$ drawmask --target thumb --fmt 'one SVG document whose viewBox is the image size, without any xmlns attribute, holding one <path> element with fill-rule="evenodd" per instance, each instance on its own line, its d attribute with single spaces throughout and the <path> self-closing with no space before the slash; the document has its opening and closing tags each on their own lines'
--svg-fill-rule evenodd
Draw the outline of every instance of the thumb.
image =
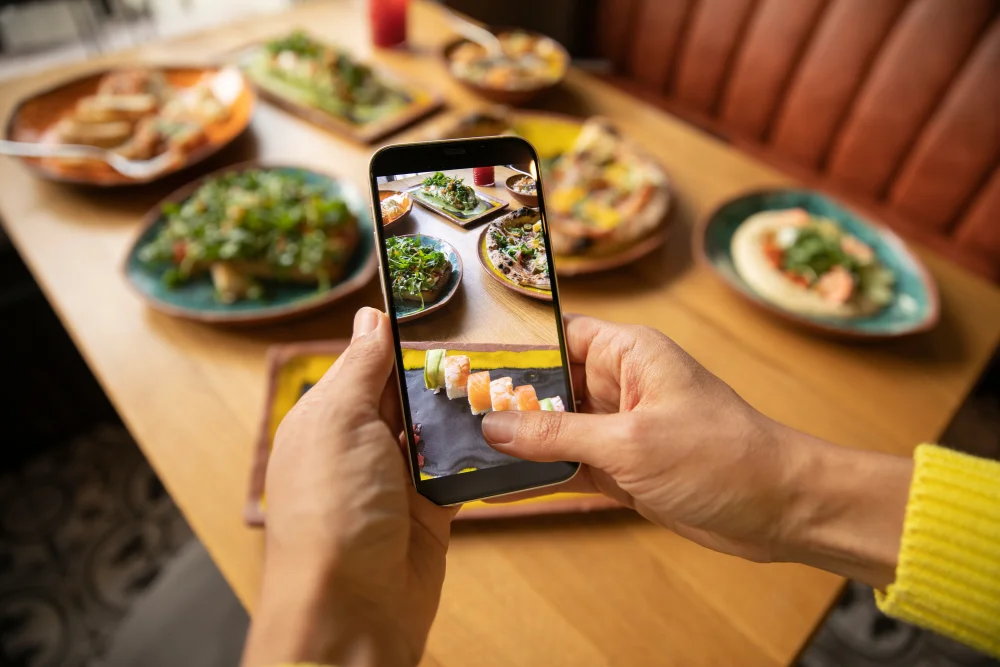
<svg viewBox="0 0 1000 667">
<path fill-rule="evenodd" d="M 487 414 L 483 422 L 483 433 L 489 445 L 501 452 L 532 461 L 547 462 L 561 460 L 579 462 L 601 469 L 610 463 L 611 454 L 616 448 L 613 444 L 622 440 L 625 432 L 621 414 L 596 415 L 550 411 L 533 411 L 527 412 L 501 411 Z"/>
<path fill-rule="evenodd" d="M 333 390 L 348 390 L 362 401 L 369 401 L 377 405 L 393 367 L 394 359 L 391 327 L 386 316 L 378 310 L 366 307 L 359 310 L 355 317 L 353 338 L 350 345 L 318 383 L 316 388 L 327 387 Z"/>
</svg>

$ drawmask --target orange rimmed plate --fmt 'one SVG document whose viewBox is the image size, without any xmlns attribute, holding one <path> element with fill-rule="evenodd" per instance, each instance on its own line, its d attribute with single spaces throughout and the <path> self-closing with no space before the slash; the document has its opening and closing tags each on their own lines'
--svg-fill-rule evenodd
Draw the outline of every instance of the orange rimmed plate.
<svg viewBox="0 0 1000 667">
<path fill-rule="evenodd" d="M 111 187 L 151 182 L 177 172 L 204 160 L 235 140 L 249 125 L 256 102 L 256 95 L 244 76 L 233 68 L 210 66 L 161 66 L 149 65 L 148 68 L 162 72 L 169 84 L 182 91 L 224 71 L 232 87 L 227 119 L 205 126 L 207 141 L 185 154 L 164 170 L 146 179 L 135 179 L 122 175 L 103 162 L 93 160 L 69 161 L 53 158 L 22 158 L 23 162 L 38 175 L 50 180 L 103 187 Z M 72 113 L 78 100 L 95 93 L 101 78 L 113 69 L 102 69 L 75 78 L 34 94 L 18 103 L 7 122 L 4 137 L 9 140 L 27 142 L 51 142 L 54 127 L 58 121 Z"/>
<path fill-rule="evenodd" d="M 412 209 L 413 203 L 413 198 L 409 193 L 389 190 L 379 190 L 379 201 L 381 202 L 390 197 L 402 194 L 406 203 L 402 211 L 394 217 L 387 219 L 383 212 L 382 216 L 383 226 L 387 228 L 391 225 L 408 215 Z"/>
</svg>

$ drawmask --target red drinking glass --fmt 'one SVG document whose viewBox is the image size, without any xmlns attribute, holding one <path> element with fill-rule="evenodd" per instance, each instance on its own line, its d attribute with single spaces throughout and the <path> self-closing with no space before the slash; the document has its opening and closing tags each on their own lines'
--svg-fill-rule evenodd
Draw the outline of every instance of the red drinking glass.
<svg viewBox="0 0 1000 667">
<path fill-rule="evenodd" d="M 478 186 L 492 186 L 495 182 L 495 170 L 493 166 L 486 167 L 477 167 L 473 169 L 473 176 L 474 184 Z"/>
<path fill-rule="evenodd" d="M 377 47 L 384 48 L 393 47 L 405 43 L 406 39 L 407 14 L 408 0 L 369 0 L 369 14 L 373 44 Z"/>
</svg>

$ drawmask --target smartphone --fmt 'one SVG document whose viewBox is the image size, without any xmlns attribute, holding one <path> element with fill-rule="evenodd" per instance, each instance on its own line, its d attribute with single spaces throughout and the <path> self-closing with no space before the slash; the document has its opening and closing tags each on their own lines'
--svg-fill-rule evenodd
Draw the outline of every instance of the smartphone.
<svg viewBox="0 0 1000 667">
<path fill-rule="evenodd" d="M 439 505 L 456 504 L 560 483 L 572 478 L 580 465 L 572 462 L 527 463 L 487 446 L 481 428 L 485 413 L 496 410 L 574 410 L 574 399 L 544 204 L 538 155 L 529 143 L 518 137 L 490 137 L 386 146 L 374 154 L 370 162 L 370 183 L 385 307 L 393 327 L 399 392 L 403 410 L 411 473 L 417 491 Z"/>
</svg>

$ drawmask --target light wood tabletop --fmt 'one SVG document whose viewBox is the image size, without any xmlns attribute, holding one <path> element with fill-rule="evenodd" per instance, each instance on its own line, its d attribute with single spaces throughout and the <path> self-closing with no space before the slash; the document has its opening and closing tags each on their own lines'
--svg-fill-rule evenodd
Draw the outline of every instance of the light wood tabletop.
<svg viewBox="0 0 1000 667">
<path fill-rule="evenodd" d="M 442 308 L 421 318 L 400 324 L 400 338 L 405 341 L 444 341 L 455 342 L 558 345 L 558 336 L 552 304 L 528 297 L 506 288 L 487 274 L 478 259 L 478 245 L 481 234 L 491 221 L 521 206 L 504 187 L 504 180 L 515 172 L 499 165 L 495 170 L 495 185 L 474 187 L 491 197 L 508 203 L 508 207 L 473 224 L 463 227 L 415 202 L 410 213 L 389 228 L 387 235 L 424 234 L 442 239 L 454 246 L 462 260 L 464 272 L 458 291 Z M 401 191 L 420 183 L 423 175 L 386 183 L 380 189 Z M 465 179 L 466 184 L 473 184 L 472 169 L 448 170 L 446 175 Z"/>
<path fill-rule="evenodd" d="M 40 180 L 14 159 L 0 160 L 0 213 L 6 230 L 140 446 L 241 600 L 252 610 L 261 573 L 262 534 L 243 525 L 241 516 L 264 393 L 266 348 L 273 343 L 348 336 L 355 308 L 382 303 L 376 282 L 324 314 L 299 323 L 254 330 L 230 330 L 180 321 L 148 310 L 126 286 L 119 271 L 144 211 L 198 173 L 253 156 L 334 171 L 364 190 L 371 147 L 355 145 L 262 102 L 244 139 L 200 168 L 151 186 L 111 191 L 66 187 Z M 934 332 L 898 342 L 851 344 L 824 339 L 780 323 L 732 294 L 713 275 L 693 262 L 689 244 L 691 224 L 725 198 L 753 188 L 789 184 L 791 179 L 667 115 L 577 70 L 543 104 L 555 110 L 606 116 L 661 161 L 674 180 L 680 209 L 667 248 L 614 273 L 560 282 L 565 309 L 623 322 L 644 323 L 665 331 L 763 413 L 843 445 L 906 454 L 920 441 L 938 439 L 990 357 L 1000 337 L 1000 291 L 956 266 L 918 249 L 941 289 L 942 319 Z M 625 512 L 456 524 L 441 607 L 426 650 L 425 665 L 786 665 L 792 662 L 840 590 L 840 578 L 799 565 L 755 565 L 707 551 Z M 108 64 L 210 60 L 245 44 L 301 26 L 395 69 L 410 81 L 437 87 L 448 97 L 448 116 L 485 105 L 449 79 L 436 51 L 450 36 L 436 6 L 411 2 L 411 49 L 372 54 L 361 0 L 300 4 L 287 13 L 253 18 L 217 29 L 99 58 L 0 85 L 0 115 L 6 117 L 18 99 L 68 77 Z M 400 142 L 423 134 L 419 126 L 391 138 Z M 467 261 L 467 275 L 480 269 Z"/>
</svg>

